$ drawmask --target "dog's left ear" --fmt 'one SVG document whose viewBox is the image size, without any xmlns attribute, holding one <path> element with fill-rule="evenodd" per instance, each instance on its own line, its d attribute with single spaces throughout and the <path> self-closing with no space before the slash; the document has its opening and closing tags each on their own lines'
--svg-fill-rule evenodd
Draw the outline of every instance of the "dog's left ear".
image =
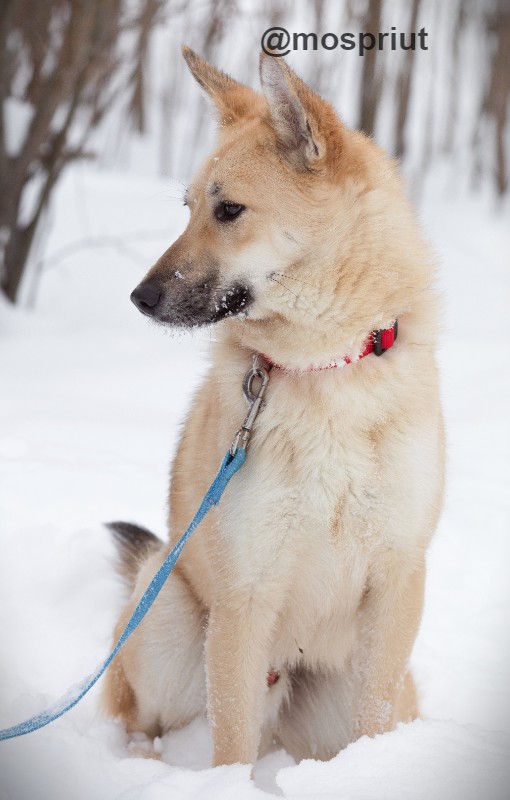
<svg viewBox="0 0 510 800">
<path fill-rule="evenodd" d="M 202 88 L 213 102 L 219 116 L 221 126 L 229 125 L 247 117 L 253 116 L 260 111 L 261 96 L 250 88 L 235 80 L 200 57 L 187 46 L 183 46 L 182 50 L 184 58 L 192 74 Z"/>
<path fill-rule="evenodd" d="M 320 132 L 321 107 L 328 105 L 318 95 L 314 94 L 283 60 L 262 53 L 260 61 L 260 75 L 261 85 L 269 107 L 272 125 L 282 146 L 294 164 L 300 168 L 312 167 L 325 156 L 326 142 Z"/>
</svg>

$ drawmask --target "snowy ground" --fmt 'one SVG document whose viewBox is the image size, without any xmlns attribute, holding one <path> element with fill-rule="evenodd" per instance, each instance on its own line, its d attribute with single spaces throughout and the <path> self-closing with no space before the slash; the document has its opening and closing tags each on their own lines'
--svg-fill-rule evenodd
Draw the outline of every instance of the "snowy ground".
<svg viewBox="0 0 510 800">
<path fill-rule="evenodd" d="M 108 651 L 113 621 L 123 599 L 111 565 L 112 548 L 101 522 L 117 518 L 138 521 L 164 535 L 168 464 L 189 398 L 206 364 L 207 337 L 173 337 L 147 324 L 129 303 L 129 294 L 147 268 L 179 232 L 186 215 L 169 184 L 76 167 L 68 173 L 58 192 L 52 230 L 45 247 L 47 265 L 33 312 L 0 307 L 0 516 L 2 551 L 0 573 L 2 649 L 0 726 L 10 725 L 42 709 L 93 668 Z M 430 553 L 426 611 L 413 659 L 426 719 L 374 740 L 362 739 L 328 763 L 304 762 L 297 766 L 285 752 L 273 753 L 258 763 L 253 783 L 245 766 L 209 770 L 211 743 L 204 719 L 163 738 L 161 762 L 132 757 L 123 728 L 99 715 L 96 689 L 72 712 L 43 731 L 0 745 L 0 796 L 5 800 L 156 800 L 199 798 L 229 800 L 281 795 L 292 800 L 303 798 L 489 800 L 510 796 L 510 658 L 508 565 L 510 561 L 509 420 L 510 389 L 507 320 L 510 281 L 508 208 L 495 214 L 488 200 L 450 196 L 447 179 L 438 172 L 424 199 L 423 220 L 443 263 L 446 322 L 440 356 L 449 445 L 448 493 L 439 531 Z M 83 238 L 94 247 L 61 249 Z"/>
</svg>

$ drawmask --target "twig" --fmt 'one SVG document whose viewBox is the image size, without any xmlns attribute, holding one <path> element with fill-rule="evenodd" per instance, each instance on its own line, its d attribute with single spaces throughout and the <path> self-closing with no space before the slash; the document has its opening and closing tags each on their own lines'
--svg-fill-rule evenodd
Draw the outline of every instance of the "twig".
<svg viewBox="0 0 510 800">
<path fill-rule="evenodd" d="M 41 259 L 36 263 L 32 277 L 27 302 L 28 307 L 34 308 L 38 285 L 43 271 L 49 267 L 53 268 L 69 257 L 84 250 L 108 247 L 112 247 L 116 249 L 123 255 L 137 264 L 143 263 L 144 258 L 143 254 L 126 244 L 129 241 L 140 241 L 168 237 L 168 229 L 157 229 L 150 231 L 138 231 L 115 235 L 103 235 L 81 238 L 60 248 L 50 255 Z"/>
</svg>

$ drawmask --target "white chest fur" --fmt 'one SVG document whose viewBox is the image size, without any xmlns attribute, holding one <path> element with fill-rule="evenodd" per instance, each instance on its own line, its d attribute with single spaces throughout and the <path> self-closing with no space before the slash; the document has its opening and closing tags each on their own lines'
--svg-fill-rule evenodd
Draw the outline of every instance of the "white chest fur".
<svg viewBox="0 0 510 800">
<path fill-rule="evenodd" d="M 418 396 L 416 380 L 404 359 L 400 365 L 391 353 L 382 363 L 377 359 L 320 374 L 313 373 L 294 378 L 272 372 L 266 403 L 258 417 L 245 466 L 230 485 L 220 506 L 217 533 L 225 581 L 282 608 L 276 634 L 278 653 L 284 661 L 303 657 L 318 663 L 339 663 L 345 656 L 355 635 L 358 608 L 374 565 L 379 569 L 381 556 L 389 552 L 395 563 L 412 564 L 433 531 L 434 498 L 439 497 L 440 423 L 434 379 L 427 387 L 420 380 Z M 232 420 L 242 418 L 239 392 L 230 390 L 223 397 L 228 434 Z"/>
<path fill-rule="evenodd" d="M 248 458 L 220 512 L 225 557 L 234 583 L 277 600 L 282 609 L 276 636 L 276 659 L 283 661 L 301 660 L 339 662 L 348 650 L 353 637 L 356 611 L 365 587 L 369 559 L 381 533 L 377 486 L 378 462 L 370 436 L 359 426 L 356 413 L 346 417 L 343 402 L 332 393 L 327 404 L 323 399 L 303 394 L 289 398 L 288 386 L 276 384 L 266 406 L 260 415 Z M 331 647 L 332 636 L 338 641 L 338 647 Z"/>
</svg>

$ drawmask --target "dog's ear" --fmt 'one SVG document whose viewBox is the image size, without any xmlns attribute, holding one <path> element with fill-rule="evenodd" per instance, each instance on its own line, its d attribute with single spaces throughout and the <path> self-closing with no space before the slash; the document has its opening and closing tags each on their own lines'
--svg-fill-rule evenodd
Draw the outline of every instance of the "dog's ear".
<svg viewBox="0 0 510 800">
<path fill-rule="evenodd" d="M 320 120 L 328 104 L 321 98 L 310 90 L 305 84 L 281 58 L 271 57 L 262 52 L 260 62 L 260 78 L 263 91 L 269 107 L 272 125 L 283 148 L 294 163 L 301 167 L 312 167 L 325 157 L 326 143 L 320 131 Z"/>
<path fill-rule="evenodd" d="M 255 91 L 231 78 L 230 76 L 208 63 L 187 46 L 182 46 L 182 53 L 191 72 L 201 87 L 212 100 L 219 113 L 219 118 L 221 125 L 229 125 L 245 117 L 253 116 L 255 108 L 260 110 L 261 97 Z"/>
</svg>

